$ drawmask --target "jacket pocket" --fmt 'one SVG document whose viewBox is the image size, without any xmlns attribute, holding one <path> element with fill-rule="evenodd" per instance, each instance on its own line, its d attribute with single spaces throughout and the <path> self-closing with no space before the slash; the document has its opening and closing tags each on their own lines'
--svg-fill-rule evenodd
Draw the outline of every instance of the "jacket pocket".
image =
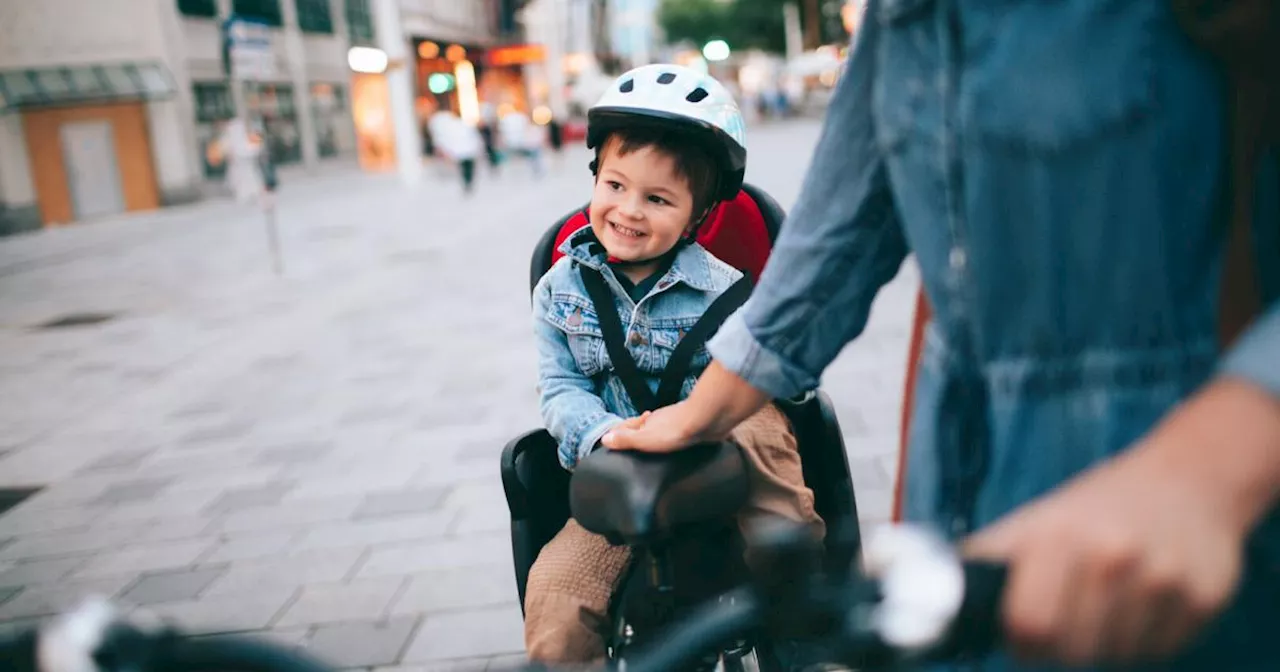
<svg viewBox="0 0 1280 672">
<path fill-rule="evenodd" d="M 611 368 L 605 345 L 598 314 L 589 302 L 573 296 L 553 296 L 552 304 L 546 315 L 546 320 L 551 324 L 566 334 L 566 339 L 579 371 L 586 376 L 591 377 Z"/>
<path fill-rule="evenodd" d="M 1034 2 L 996 0 L 970 4 L 964 11 L 962 46 L 964 73 L 959 85 L 959 111 L 964 128 L 982 143 L 1017 150 L 1056 152 L 1138 125 L 1153 114 L 1157 105 L 1155 49 L 1157 23 L 1167 19 L 1167 3 L 1147 0 L 1042 0 Z"/>
<path fill-rule="evenodd" d="M 696 323 L 697 318 L 685 320 L 664 320 L 651 328 L 652 340 L 658 360 L 659 369 L 665 372 L 676 349 Z M 703 371 L 710 362 L 711 356 L 704 343 L 700 344 L 691 361 L 687 374 L 695 378 Z"/>
</svg>

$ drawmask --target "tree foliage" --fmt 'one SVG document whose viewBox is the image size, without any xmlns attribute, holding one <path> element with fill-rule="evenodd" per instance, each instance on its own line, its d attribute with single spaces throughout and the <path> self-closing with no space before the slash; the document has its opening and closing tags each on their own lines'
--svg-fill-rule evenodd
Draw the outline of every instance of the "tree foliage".
<svg viewBox="0 0 1280 672">
<path fill-rule="evenodd" d="M 756 48 L 777 53 L 785 51 L 785 32 L 783 8 L 787 0 L 662 0 L 658 15 L 658 21 L 669 42 L 689 41 L 699 46 L 712 39 L 724 39 L 734 49 Z"/>
</svg>

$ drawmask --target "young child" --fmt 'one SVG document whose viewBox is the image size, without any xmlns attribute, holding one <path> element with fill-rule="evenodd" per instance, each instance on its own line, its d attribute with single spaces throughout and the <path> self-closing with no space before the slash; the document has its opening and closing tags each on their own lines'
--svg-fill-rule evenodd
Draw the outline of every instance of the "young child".
<svg viewBox="0 0 1280 672">
<path fill-rule="evenodd" d="M 654 390 L 678 342 L 715 299 L 742 276 L 693 241 L 697 229 L 715 203 L 734 197 L 740 189 L 746 157 L 741 114 L 729 94 L 713 79 L 674 65 L 651 65 L 623 74 L 589 113 L 588 146 L 596 148 L 595 186 L 588 212 L 591 225 L 572 234 L 560 249 L 565 253 L 534 289 L 534 320 L 538 343 L 541 410 L 547 429 L 559 442 L 559 458 L 568 470 L 599 446 L 600 437 L 622 422 L 640 422 L 625 386 L 610 362 L 599 321 L 578 267 L 599 270 L 609 287 L 627 336 L 626 346 L 646 383 Z M 526 594 L 525 644 L 531 660 L 549 663 L 581 663 L 602 659 L 609 602 L 629 560 L 629 548 L 610 544 L 572 520 L 542 550 L 530 573 Z M 771 405 L 736 428 L 731 437 L 743 450 L 750 468 L 750 502 L 738 519 L 743 526 L 762 516 L 777 516 L 809 524 L 821 535 L 823 523 L 814 511 L 812 491 L 805 487 L 795 441 L 785 416 Z M 681 391 L 685 396 L 711 359 L 704 348 L 695 356 Z"/>
</svg>

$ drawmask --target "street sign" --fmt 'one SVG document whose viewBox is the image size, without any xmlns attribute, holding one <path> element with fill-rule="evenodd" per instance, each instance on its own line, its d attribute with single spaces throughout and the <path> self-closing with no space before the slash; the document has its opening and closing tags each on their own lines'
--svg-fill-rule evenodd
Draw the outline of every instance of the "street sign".
<svg viewBox="0 0 1280 672">
<path fill-rule="evenodd" d="M 276 78 L 276 65 L 274 52 L 271 43 L 271 27 L 263 22 L 242 17 L 232 16 L 223 23 L 225 58 L 224 67 L 228 67 L 234 78 L 246 81 L 257 81 L 270 80 Z"/>
</svg>

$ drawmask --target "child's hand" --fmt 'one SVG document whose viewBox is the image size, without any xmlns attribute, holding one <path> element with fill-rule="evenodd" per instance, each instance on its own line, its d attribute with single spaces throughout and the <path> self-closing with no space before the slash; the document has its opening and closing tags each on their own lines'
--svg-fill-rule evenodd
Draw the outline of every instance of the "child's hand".
<svg viewBox="0 0 1280 672">
<path fill-rule="evenodd" d="M 630 430 L 638 429 L 643 426 L 645 422 L 651 413 L 646 411 L 639 416 L 626 419 L 614 428 L 622 428 Z"/>
</svg>

